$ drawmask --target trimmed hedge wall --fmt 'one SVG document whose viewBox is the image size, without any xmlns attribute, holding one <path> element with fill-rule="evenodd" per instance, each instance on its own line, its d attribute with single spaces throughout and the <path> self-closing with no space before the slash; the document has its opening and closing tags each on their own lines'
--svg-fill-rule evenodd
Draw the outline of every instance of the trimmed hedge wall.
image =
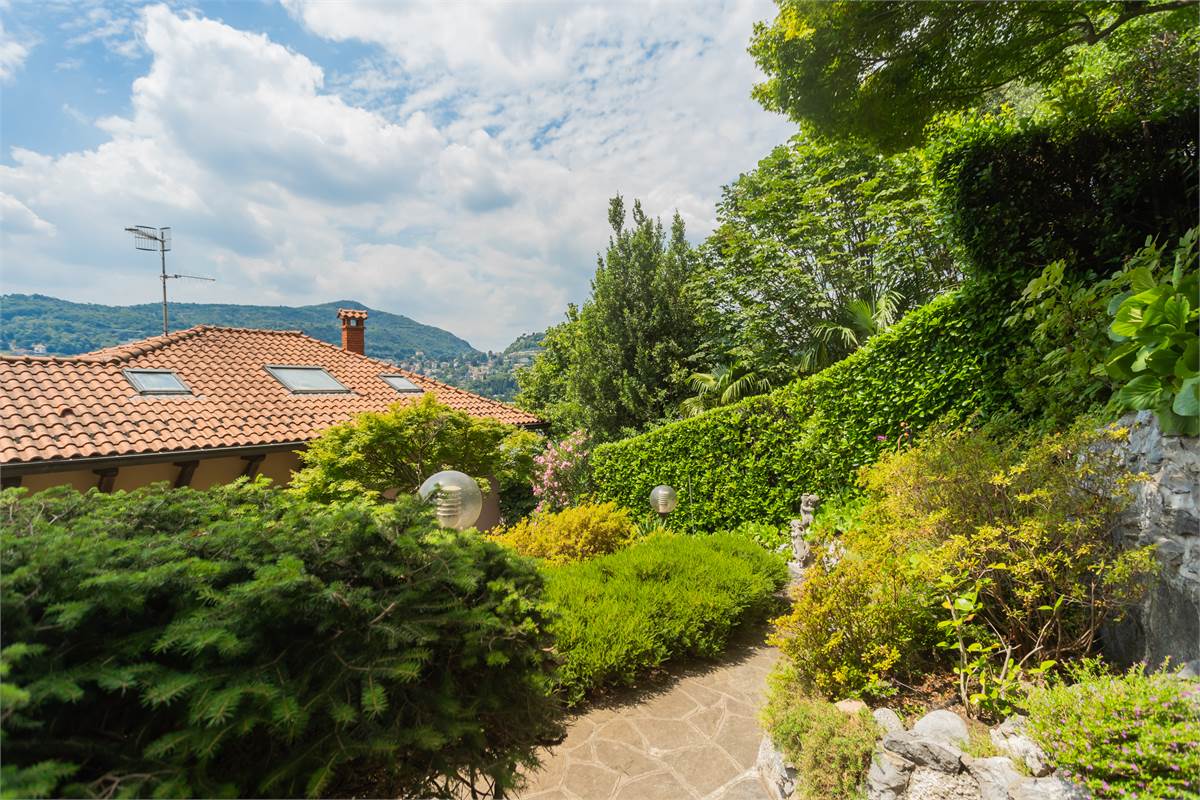
<svg viewBox="0 0 1200 800">
<path fill-rule="evenodd" d="M 681 502 L 671 518 L 672 527 L 693 532 L 726 529 L 745 521 L 781 523 L 795 516 L 801 494 L 812 492 L 828 496 L 849 486 L 858 467 L 873 462 L 882 449 L 893 448 L 905 422 L 914 432 L 947 414 L 991 413 L 1008 407 L 1010 396 L 1003 377 L 1005 356 L 1013 346 L 1015 332 L 1002 324 L 1009 308 L 966 289 L 943 296 L 915 311 L 853 355 L 823 371 L 774 392 L 670 424 L 645 434 L 596 448 L 592 459 L 594 489 L 601 499 L 612 500 L 641 516 L 648 512 L 648 494 L 655 485 L 665 482 L 678 490 Z"/>
<path fill-rule="evenodd" d="M 968 271 L 978 277 L 993 277 L 1012 281 L 1017 292 L 1053 260 L 1066 259 L 1069 268 L 1102 276 L 1114 270 L 1151 235 L 1162 241 L 1176 239 L 1195 224 L 1197 203 L 1197 131 L 1195 106 L 1152 120 L 1119 120 L 1068 126 L 1053 122 L 1033 124 L 1009 117 L 989 117 L 960 127 L 938 146 L 934 181 L 947 225 L 964 250 Z"/>
</svg>

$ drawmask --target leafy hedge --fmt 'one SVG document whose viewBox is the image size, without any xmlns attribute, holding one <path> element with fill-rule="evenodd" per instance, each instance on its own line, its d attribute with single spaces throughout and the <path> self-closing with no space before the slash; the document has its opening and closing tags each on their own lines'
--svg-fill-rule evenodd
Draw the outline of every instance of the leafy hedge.
<svg viewBox="0 0 1200 800">
<path fill-rule="evenodd" d="M 560 685 L 569 702 L 577 702 L 593 689 L 608 685 L 632 685 L 642 673 L 678 656 L 718 656 L 736 626 L 765 618 L 772 610 L 775 593 L 785 584 L 788 575 L 782 559 L 744 538 L 723 533 L 699 538 L 657 533 L 623 551 L 575 564 L 545 567 L 547 598 L 560 612 L 552 627 L 562 661 L 559 672 Z"/>
<path fill-rule="evenodd" d="M 1071 268 L 1102 276 L 1120 267 L 1122 259 L 1142 245 L 1148 236 L 1175 239 L 1195 224 L 1197 201 L 1197 136 L 1195 106 L 1155 120 L 1124 119 L 1067 126 L 1055 121 L 1032 123 L 1012 115 L 989 116 L 952 126 L 935 147 L 934 183 L 949 229 L 965 251 L 967 272 L 979 276 L 1016 280 L 1018 288 L 1052 262 L 1063 258 Z"/>
<path fill-rule="evenodd" d="M 1007 406 L 1010 394 L 1004 381 L 1004 360 L 1018 332 L 1002 323 L 1009 309 L 967 289 L 941 297 L 912 313 L 850 357 L 823 371 L 770 394 L 758 396 L 621 441 L 596 447 L 592 464 L 595 492 L 601 499 L 612 500 L 640 515 L 646 512 L 650 488 L 663 482 L 678 489 L 681 502 L 671 517 L 671 525 L 691 532 L 727 529 L 748 521 L 782 523 L 795 515 L 802 493 L 834 494 L 849 486 L 858 467 L 873 462 L 881 451 L 895 448 L 897 439 L 948 414 L 988 413 Z"/>
<path fill-rule="evenodd" d="M 547 691 L 550 670 L 541 578 L 529 562 L 476 534 L 438 530 L 414 499 L 379 507 L 363 501 L 333 507 L 309 503 L 259 483 L 240 483 L 206 492 L 153 487 L 108 495 L 53 489 L 30 497 L 15 489 L 0 495 L 0 555 L 3 559 L 4 785 L 5 795 L 284 796 L 361 793 L 367 796 L 449 796 L 460 773 L 511 785 L 516 766 L 533 762 L 537 744 L 560 733 L 555 705 Z"/>
</svg>

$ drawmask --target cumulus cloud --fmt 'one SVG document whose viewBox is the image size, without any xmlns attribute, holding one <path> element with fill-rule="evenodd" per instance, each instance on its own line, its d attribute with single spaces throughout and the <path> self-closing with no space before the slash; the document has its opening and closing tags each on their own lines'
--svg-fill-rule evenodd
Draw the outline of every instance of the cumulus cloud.
<svg viewBox="0 0 1200 800">
<path fill-rule="evenodd" d="M 23 148 L 11 151 L 12 166 L 0 166 L 7 291 L 42 291 L 102 302 L 153 300 L 152 266 L 136 253 L 121 228 L 130 224 L 173 225 L 179 270 L 215 275 L 219 283 L 173 287 L 179 300 L 300 303 L 351 297 L 446 328 L 482 347 L 500 348 L 518 334 L 560 319 L 566 302 L 584 299 L 597 253 L 607 242 L 605 203 L 616 192 L 642 198 L 649 212 L 666 215 L 679 208 L 695 239 L 707 232 L 720 188 L 791 133 L 788 122 L 759 110 L 747 96 L 756 74 L 744 50 L 752 23 L 774 11 L 767 1 L 718 3 L 707 11 L 675 5 L 494 5 L 327 3 L 283 0 L 293 17 L 319 37 L 376 45 L 376 54 L 353 70 L 330 75 L 319 63 L 261 34 L 242 31 L 195 13 L 148 6 L 132 32 L 115 23 L 108 36 L 134 36 L 150 57 L 148 70 L 132 83 L 128 113 L 95 121 L 109 139 L 94 149 L 52 157 Z M 58 232 L 50 245 L 33 242 L 38 223 Z"/>
</svg>

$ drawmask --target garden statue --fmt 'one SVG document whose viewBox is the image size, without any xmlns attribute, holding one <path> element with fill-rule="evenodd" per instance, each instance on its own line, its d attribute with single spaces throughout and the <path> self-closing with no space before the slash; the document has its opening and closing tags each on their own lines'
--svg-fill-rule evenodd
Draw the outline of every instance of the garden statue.
<svg viewBox="0 0 1200 800">
<path fill-rule="evenodd" d="M 803 494 L 801 498 L 800 518 L 792 520 L 790 524 L 793 560 L 802 565 L 806 562 L 810 550 L 810 546 L 806 539 L 806 535 L 813 522 L 815 510 L 820 498 L 817 494 Z"/>
</svg>

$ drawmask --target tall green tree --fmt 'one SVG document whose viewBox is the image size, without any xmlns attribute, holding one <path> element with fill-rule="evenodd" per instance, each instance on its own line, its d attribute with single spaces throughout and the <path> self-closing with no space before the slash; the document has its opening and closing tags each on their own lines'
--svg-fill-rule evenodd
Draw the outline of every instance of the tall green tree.
<svg viewBox="0 0 1200 800">
<path fill-rule="evenodd" d="M 581 422 L 595 440 L 604 441 L 641 431 L 656 422 L 673 416 L 685 395 L 690 355 L 696 351 L 701 340 L 695 301 L 689 287 L 696 259 L 686 240 L 683 221 L 677 213 L 668 232 L 659 220 L 648 217 L 637 200 L 628 216 L 621 196 L 611 199 L 608 218 L 613 232 L 606 253 L 599 259 L 589 298 L 573 323 L 571 355 L 565 371 L 567 401 L 577 407 Z"/>
<path fill-rule="evenodd" d="M 583 425 L 582 410 L 568 395 L 568 376 L 575 359 L 575 344 L 580 327 L 578 322 L 579 310 L 574 304 L 569 304 L 564 321 L 547 329 L 540 342 L 541 350 L 530 365 L 516 370 L 515 375 L 519 390 L 514 400 L 517 406 L 536 414 L 550 423 L 550 435 L 555 438 L 562 438 Z"/>
<path fill-rule="evenodd" d="M 801 135 L 770 153 L 757 167 L 726 188 L 718 209 L 718 226 L 702 247 L 703 265 L 695 280 L 697 295 L 703 298 L 703 319 L 710 352 L 741 352 L 750 367 L 778 381 L 796 369 L 819 343 L 822 326 L 842 325 L 853 303 L 890 297 L 893 314 L 899 316 L 957 282 L 959 276 L 946 239 L 938 227 L 920 152 L 885 157 L 864 146 L 846 142 L 822 142 Z"/>
<path fill-rule="evenodd" d="M 1175 15 L 1175 23 L 1196 24 L 1196 0 L 1012 2 L 834 2 L 807 0 L 778 0 L 779 13 L 773 22 L 757 24 L 749 50 L 768 77 L 754 88 L 754 95 L 765 107 L 804 122 L 823 135 L 860 137 L 893 152 L 920 142 L 925 126 L 941 113 L 974 107 L 992 93 L 1017 82 L 1045 85 L 1061 76 L 1078 51 L 1103 43 L 1136 20 L 1153 15 Z"/>
</svg>

